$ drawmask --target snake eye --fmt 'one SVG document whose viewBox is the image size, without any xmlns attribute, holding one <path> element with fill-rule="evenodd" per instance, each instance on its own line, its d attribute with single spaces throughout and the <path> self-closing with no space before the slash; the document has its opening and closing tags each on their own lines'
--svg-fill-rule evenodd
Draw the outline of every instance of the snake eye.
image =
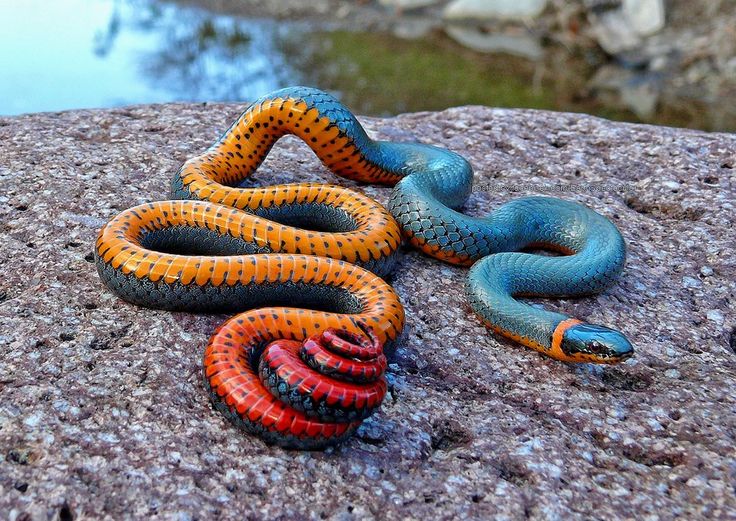
<svg viewBox="0 0 736 521">
<path fill-rule="evenodd" d="M 588 343 L 588 348 L 591 353 L 596 354 L 600 354 L 605 352 L 607 347 L 603 344 L 599 342 L 595 341 Z"/>
</svg>

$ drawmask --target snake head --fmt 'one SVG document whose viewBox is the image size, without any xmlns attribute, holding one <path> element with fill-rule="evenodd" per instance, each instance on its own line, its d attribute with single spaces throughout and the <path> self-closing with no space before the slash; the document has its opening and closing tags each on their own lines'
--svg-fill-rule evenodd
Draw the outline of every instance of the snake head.
<svg viewBox="0 0 736 521">
<path fill-rule="evenodd" d="M 576 361 L 612 364 L 625 360 L 634 354 L 634 349 L 632 345 L 624 335 L 618 331 L 599 325 L 584 323 L 579 323 L 565 330 L 560 347 L 565 354 Z"/>
</svg>

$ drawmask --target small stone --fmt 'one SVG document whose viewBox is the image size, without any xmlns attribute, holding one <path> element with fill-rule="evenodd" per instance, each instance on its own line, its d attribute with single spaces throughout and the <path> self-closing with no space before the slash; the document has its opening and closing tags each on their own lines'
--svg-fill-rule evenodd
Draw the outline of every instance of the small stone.
<svg viewBox="0 0 736 521">
<path fill-rule="evenodd" d="M 449 25 L 444 29 L 448 35 L 462 45 L 479 52 L 488 53 L 504 52 L 535 60 L 540 58 L 543 54 L 543 50 L 537 37 L 526 34 L 513 35 L 489 33 L 483 32 L 479 28 L 456 25 Z"/>
<path fill-rule="evenodd" d="M 390 7 L 401 10 L 408 10 L 417 9 L 429 6 L 436 4 L 440 0 L 379 0 L 382 5 Z"/>
<path fill-rule="evenodd" d="M 667 56 L 655 56 L 649 63 L 649 71 L 662 71 L 666 70 L 670 63 L 670 58 Z"/>
<path fill-rule="evenodd" d="M 724 317 L 721 311 L 716 309 L 710 309 L 712 310 L 708 310 L 706 314 L 706 318 L 711 321 L 715 322 L 720 325 L 724 323 Z"/>
<path fill-rule="evenodd" d="M 682 281 L 683 287 L 688 288 L 697 288 L 702 286 L 702 282 L 699 279 L 687 276 L 686 276 L 682 278 Z"/>
<path fill-rule="evenodd" d="M 700 274 L 704 277 L 708 277 L 712 276 L 714 272 L 712 268 L 708 266 L 702 266 L 700 270 Z"/>
<path fill-rule="evenodd" d="M 687 480 L 686 485 L 694 488 L 701 489 L 705 486 L 707 485 L 707 479 L 702 476 L 696 476 Z"/>
<path fill-rule="evenodd" d="M 646 119 L 652 116 L 656 109 L 660 94 L 656 84 L 646 78 L 636 78 L 632 81 L 626 82 L 620 89 L 621 102 L 632 110 L 635 114 L 641 118 Z M 678 189 L 680 184 L 677 184 Z"/>
<path fill-rule="evenodd" d="M 623 0 L 622 9 L 624 15 L 630 23 L 633 30 L 640 36 L 648 36 L 656 33 L 662 30 L 665 25 L 665 9 L 663 0 Z"/>
<path fill-rule="evenodd" d="M 32 414 L 28 415 L 23 422 L 27 427 L 34 428 L 38 426 L 43 420 L 43 416 L 42 412 L 38 411 Z"/>
<path fill-rule="evenodd" d="M 641 42 L 641 38 L 631 27 L 628 20 L 620 10 L 614 10 L 605 12 L 599 16 L 595 15 L 591 15 L 592 27 L 592 31 L 601 47 L 609 54 L 614 55 L 636 48 Z"/>
<path fill-rule="evenodd" d="M 427 18 L 400 18 L 393 28 L 393 34 L 400 38 L 411 40 L 422 38 L 427 36 L 433 28 L 433 23 L 431 19 Z"/>
<path fill-rule="evenodd" d="M 453 0 L 444 10 L 444 18 L 451 20 L 474 20 L 478 21 L 497 20 L 522 20 L 535 18 L 543 12 L 548 0 Z"/>
<path fill-rule="evenodd" d="M 665 376 L 669 378 L 675 379 L 680 378 L 681 374 L 677 369 L 669 369 L 664 372 Z"/>
</svg>

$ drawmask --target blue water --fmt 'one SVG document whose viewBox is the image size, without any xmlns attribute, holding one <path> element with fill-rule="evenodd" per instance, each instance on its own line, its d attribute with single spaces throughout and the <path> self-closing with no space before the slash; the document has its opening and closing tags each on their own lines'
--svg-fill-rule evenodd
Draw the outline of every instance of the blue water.
<svg viewBox="0 0 736 521">
<path fill-rule="evenodd" d="M 0 115 L 175 101 L 249 101 L 285 85 L 307 84 L 329 90 L 359 114 L 390 115 L 408 111 L 440 110 L 450 106 L 478 104 L 508 107 L 524 107 L 590 113 L 610 118 L 716 130 L 734 130 L 736 122 L 722 120 L 720 106 L 677 100 L 670 108 L 660 102 L 655 113 L 641 120 L 623 103 L 590 93 L 585 84 L 596 71 L 584 61 L 567 55 L 564 68 L 549 53 L 537 64 L 515 56 L 472 53 L 438 32 L 416 40 L 403 40 L 385 33 L 336 30 L 327 19 L 319 23 L 294 20 L 282 21 L 225 16 L 177 4 L 171 0 L 0 0 Z M 538 71 L 546 71 L 540 81 Z"/>
<path fill-rule="evenodd" d="M 260 20 L 256 23 L 152 1 L 76 0 L 0 0 L 0 115 L 81 108 L 106 107 L 138 103 L 177 101 L 246 100 L 287 84 L 294 77 L 281 53 L 275 47 L 281 34 L 300 30 L 297 24 L 291 23 L 286 27 L 269 20 Z"/>
</svg>

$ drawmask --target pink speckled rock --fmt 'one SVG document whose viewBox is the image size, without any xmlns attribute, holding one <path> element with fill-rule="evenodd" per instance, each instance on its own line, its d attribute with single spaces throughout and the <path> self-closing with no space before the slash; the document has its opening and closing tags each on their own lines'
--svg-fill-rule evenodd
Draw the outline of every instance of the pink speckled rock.
<svg viewBox="0 0 736 521">
<path fill-rule="evenodd" d="M 406 250 L 392 280 L 406 307 L 408 322 L 404 340 L 388 373 L 390 393 L 383 406 L 346 444 L 322 453 L 299 453 L 273 448 L 232 428 L 210 405 L 199 374 L 202 352 L 210 333 L 225 317 L 137 309 L 118 300 L 100 284 L 92 262 L 92 245 L 100 225 L 123 208 L 167 196 L 170 176 L 183 160 L 209 146 L 239 113 L 240 105 L 153 105 L 149 106 L 0 118 L 0 509 L 9 519 L 99 518 L 232 519 L 412 519 L 489 518 L 611 519 L 734 518 L 736 507 L 736 378 L 735 185 L 736 138 L 731 135 L 615 123 L 583 115 L 470 107 L 363 121 L 376 138 L 422 141 L 451 148 L 467 156 L 476 168 L 476 187 L 466 211 L 477 215 L 512 197 L 551 192 L 590 205 L 616 222 L 628 243 L 629 259 L 620 284 L 596 298 L 545 303 L 553 308 L 622 328 L 637 346 L 636 358 L 618 367 L 565 366 L 488 334 L 466 305 L 462 288 L 466 272 Z M 265 184 L 303 180 L 347 183 L 328 173 L 302 143 L 287 138 L 278 144 L 256 178 Z M 385 203 L 390 189 L 361 185 L 361 189 Z"/>
</svg>

